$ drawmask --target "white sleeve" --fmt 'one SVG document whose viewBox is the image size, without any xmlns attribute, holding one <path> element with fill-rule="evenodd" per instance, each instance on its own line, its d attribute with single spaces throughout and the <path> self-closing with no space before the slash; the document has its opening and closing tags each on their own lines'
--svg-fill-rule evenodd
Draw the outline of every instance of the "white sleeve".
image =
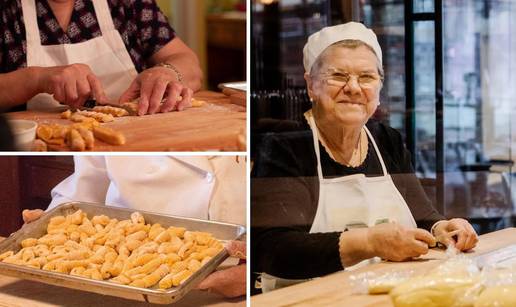
<svg viewBox="0 0 516 307">
<path fill-rule="evenodd" d="M 246 191 L 247 187 L 246 182 L 246 160 L 245 156 L 216 156 L 209 159 L 215 174 L 215 186 L 210 200 L 209 215 L 210 220 L 214 220 L 242 225 L 246 225 Z"/>
<path fill-rule="evenodd" d="M 47 211 L 55 207 L 60 204 L 71 201 L 79 201 L 99 203 L 104 203 L 106 198 L 106 194 L 110 184 L 110 180 L 106 170 L 105 161 L 103 156 L 74 156 L 75 169 L 74 173 L 56 186 L 51 192 L 52 200 Z"/>
</svg>

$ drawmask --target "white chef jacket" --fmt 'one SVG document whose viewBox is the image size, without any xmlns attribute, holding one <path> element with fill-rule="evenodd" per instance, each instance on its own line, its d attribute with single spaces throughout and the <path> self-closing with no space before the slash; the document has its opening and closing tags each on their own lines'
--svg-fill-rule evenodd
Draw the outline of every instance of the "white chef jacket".
<svg viewBox="0 0 516 307">
<path fill-rule="evenodd" d="M 55 187 L 51 192 L 52 200 L 47 211 L 60 204 L 71 201 L 83 201 L 133 209 L 187 217 L 213 220 L 244 225 L 246 221 L 246 165 L 244 156 L 188 156 L 74 156 L 75 172 Z"/>
</svg>

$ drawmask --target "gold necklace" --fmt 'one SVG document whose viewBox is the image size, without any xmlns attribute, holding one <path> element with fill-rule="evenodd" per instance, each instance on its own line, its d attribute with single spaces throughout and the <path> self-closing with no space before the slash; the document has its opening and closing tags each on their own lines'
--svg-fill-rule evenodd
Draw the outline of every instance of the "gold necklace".
<svg viewBox="0 0 516 307">
<path fill-rule="evenodd" d="M 359 166 L 363 163 L 364 155 L 365 148 L 367 148 L 368 144 L 364 142 L 364 146 L 362 140 L 364 137 L 364 132 L 365 131 L 361 130 L 357 146 L 353 151 L 352 155 L 348 162 L 344 162 L 344 160 L 341 154 L 339 152 L 338 155 L 341 158 L 339 163 L 340 163 L 348 167 L 352 167 L 354 168 Z M 358 155 L 358 161 L 355 157 L 357 157 Z"/>
</svg>

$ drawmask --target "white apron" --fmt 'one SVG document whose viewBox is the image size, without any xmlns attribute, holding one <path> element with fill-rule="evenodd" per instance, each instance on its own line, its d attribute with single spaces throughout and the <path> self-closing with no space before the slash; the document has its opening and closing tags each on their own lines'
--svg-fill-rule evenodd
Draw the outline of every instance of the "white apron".
<svg viewBox="0 0 516 307">
<path fill-rule="evenodd" d="M 381 154 L 373 137 L 365 125 L 364 128 L 381 164 L 383 176 L 373 177 L 367 177 L 363 174 L 350 175 L 337 178 L 325 179 L 323 176 L 320 158 L 318 130 L 313 116 L 306 116 L 313 133 L 313 139 L 317 160 L 317 170 L 319 182 L 319 197 L 317 211 L 309 233 L 336 232 L 343 231 L 350 226 L 358 224 L 364 224 L 370 227 L 385 220 L 394 221 L 408 228 L 417 228 L 416 223 L 405 201 L 394 184 L 391 177 L 388 173 Z M 266 274 L 262 274 L 261 287 L 264 292 L 305 281 L 280 279 Z M 353 266 L 346 268 L 346 270 L 351 270 L 379 260 L 372 257 Z"/>
<path fill-rule="evenodd" d="M 100 80 L 107 96 L 111 100 L 118 100 L 121 94 L 126 90 L 137 75 L 136 70 L 119 32 L 115 29 L 107 0 L 98 0 L 92 1 L 102 35 L 81 43 L 42 46 L 38 26 L 35 0 L 22 0 L 23 16 L 26 30 L 27 50 L 27 67 L 36 66 L 46 67 L 61 66 L 79 63 L 88 65 L 92 71 Z M 43 93 L 33 97 L 27 104 L 27 109 L 40 109 L 61 106 L 51 95 Z"/>
</svg>

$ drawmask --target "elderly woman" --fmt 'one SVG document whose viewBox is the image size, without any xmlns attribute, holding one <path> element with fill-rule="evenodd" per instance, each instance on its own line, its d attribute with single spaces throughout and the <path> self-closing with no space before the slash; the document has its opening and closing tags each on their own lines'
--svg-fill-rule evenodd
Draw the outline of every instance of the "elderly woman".
<svg viewBox="0 0 516 307">
<path fill-rule="evenodd" d="M 80 107 L 89 97 L 101 102 L 126 102 L 140 97 L 139 114 L 182 110 L 190 105 L 192 92 L 200 88 L 202 75 L 196 55 L 178 38 L 153 0 L 133 1 L 100 0 L 96 1 L 74 0 L 14 0 L 2 2 L 0 14 L 0 109 L 5 110 L 27 103 L 29 108 L 49 107 L 59 103 Z"/>
<path fill-rule="evenodd" d="M 252 240 L 252 271 L 262 273 L 261 285 L 264 291 L 287 285 L 297 280 L 311 278 L 369 263 L 374 257 L 394 261 L 401 261 L 426 254 L 429 247 L 435 245 L 435 236 L 446 244 L 454 243 L 459 250 L 469 250 L 477 244 L 477 236 L 471 225 L 464 219 L 446 220 L 435 211 L 414 174 L 409 155 L 398 132 L 388 126 L 370 119 L 379 104 L 379 94 L 383 84 L 382 53 L 374 33 L 360 23 L 349 23 L 324 29 L 310 36 L 304 50 L 305 77 L 312 108 L 304 115 L 311 130 L 303 132 L 296 131 L 268 137 L 264 142 L 268 149 L 258 152 L 253 173 L 251 210 Z M 417 228 L 416 219 L 427 230 Z"/>
</svg>

